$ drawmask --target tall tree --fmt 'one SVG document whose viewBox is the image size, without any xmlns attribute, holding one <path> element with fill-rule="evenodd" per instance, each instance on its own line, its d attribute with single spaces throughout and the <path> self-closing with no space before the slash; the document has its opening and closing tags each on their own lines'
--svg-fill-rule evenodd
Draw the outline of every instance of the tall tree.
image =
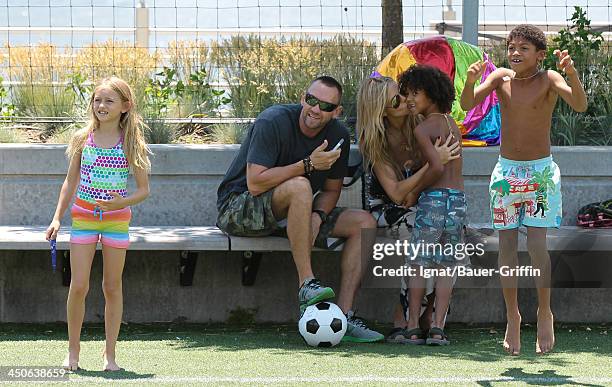
<svg viewBox="0 0 612 387">
<path fill-rule="evenodd" d="M 382 0 L 382 55 L 383 57 L 398 45 L 403 42 L 403 23 L 402 0 Z"/>
</svg>

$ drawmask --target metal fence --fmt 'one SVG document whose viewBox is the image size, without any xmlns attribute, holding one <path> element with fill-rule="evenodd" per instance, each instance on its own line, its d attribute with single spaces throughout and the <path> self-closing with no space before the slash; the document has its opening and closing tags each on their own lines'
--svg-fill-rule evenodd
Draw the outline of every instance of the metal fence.
<svg viewBox="0 0 612 387">
<path fill-rule="evenodd" d="M 381 60 L 382 13 L 381 1 L 347 0 L 166 0 L 129 1 L 113 0 L 0 0 L 0 39 L 6 43 L 0 50 L 0 108 L 5 119 L 26 125 L 41 124 L 50 135 L 66 124 L 83 120 L 93 83 L 100 78 L 115 74 L 127 80 L 134 88 L 141 111 L 149 119 L 181 125 L 188 123 L 207 123 L 255 117 L 259 111 L 274 103 L 296 102 L 310 80 L 321 73 L 338 78 L 345 87 L 345 116 L 354 117 L 354 100 L 359 83 Z M 609 1 L 581 1 L 570 4 L 564 0 L 519 1 L 515 0 L 422 1 L 402 1 L 403 41 L 442 34 L 460 39 L 465 29 L 467 38 L 490 52 L 498 65 L 504 65 L 505 37 L 514 26 L 525 22 L 537 25 L 553 40 L 562 31 L 571 31 L 576 5 L 581 7 L 588 24 L 589 40 L 599 35 L 602 42 L 598 49 L 582 58 L 587 73 L 607 67 L 604 82 L 609 82 L 610 56 L 608 46 L 611 35 Z M 594 97 L 602 90 L 588 90 Z"/>
</svg>

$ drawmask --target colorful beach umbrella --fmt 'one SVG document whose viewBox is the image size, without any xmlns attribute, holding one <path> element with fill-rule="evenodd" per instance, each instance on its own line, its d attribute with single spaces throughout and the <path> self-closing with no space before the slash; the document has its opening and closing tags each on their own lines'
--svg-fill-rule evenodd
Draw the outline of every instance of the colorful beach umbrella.
<svg viewBox="0 0 612 387">
<path fill-rule="evenodd" d="M 462 132 L 464 146 L 477 146 L 498 145 L 500 140 L 501 117 L 500 119 L 499 101 L 494 91 L 470 111 L 464 112 L 460 105 L 460 98 L 465 82 L 469 65 L 479 60 L 486 61 L 486 67 L 481 80 L 482 82 L 496 68 L 490 61 L 488 55 L 479 48 L 467 43 L 440 35 L 402 43 L 389 53 L 379 64 L 376 71 L 384 76 L 388 76 L 397 80 L 400 74 L 416 63 L 434 66 L 446 73 L 454 84 L 456 97 L 452 107 L 451 114 Z"/>
</svg>

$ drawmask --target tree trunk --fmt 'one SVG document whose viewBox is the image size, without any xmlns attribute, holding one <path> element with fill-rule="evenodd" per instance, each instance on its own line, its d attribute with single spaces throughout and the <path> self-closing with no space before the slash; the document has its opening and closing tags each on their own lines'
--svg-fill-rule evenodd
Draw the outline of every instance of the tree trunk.
<svg viewBox="0 0 612 387">
<path fill-rule="evenodd" d="M 403 42 L 403 23 L 402 0 L 382 0 L 382 57 L 386 56 L 390 51 Z"/>
</svg>

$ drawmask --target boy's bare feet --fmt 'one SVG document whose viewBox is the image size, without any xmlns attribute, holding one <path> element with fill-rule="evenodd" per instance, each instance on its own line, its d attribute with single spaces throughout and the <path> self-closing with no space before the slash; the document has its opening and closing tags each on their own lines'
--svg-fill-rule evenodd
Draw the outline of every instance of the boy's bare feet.
<svg viewBox="0 0 612 387">
<path fill-rule="evenodd" d="M 507 316 L 507 324 L 503 346 L 504 350 L 509 354 L 515 356 L 519 355 L 520 353 L 521 342 L 520 337 L 520 332 L 521 316 L 517 314 L 516 316 Z"/>
<path fill-rule="evenodd" d="M 118 366 L 116 363 L 115 359 L 110 357 L 111 356 L 107 356 L 106 352 L 103 352 L 104 365 L 103 370 L 104 371 L 123 371 L 124 369 Z"/>
<path fill-rule="evenodd" d="M 553 348 L 555 343 L 554 330 L 554 320 L 552 312 L 548 311 L 546 312 L 542 312 L 538 311 L 537 318 L 537 331 L 536 350 L 536 354 L 542 354 L 550 352 Z"/>
<path fill-rule="evenodd" d="M 79 353 L 69 351 L 69 352 L 66 356 L 62 364 L 62 368 L 67 371 L 77 371 L 79 368 L 78 364 L 79 360 Z"/>
</svg>

